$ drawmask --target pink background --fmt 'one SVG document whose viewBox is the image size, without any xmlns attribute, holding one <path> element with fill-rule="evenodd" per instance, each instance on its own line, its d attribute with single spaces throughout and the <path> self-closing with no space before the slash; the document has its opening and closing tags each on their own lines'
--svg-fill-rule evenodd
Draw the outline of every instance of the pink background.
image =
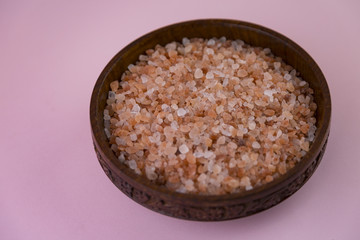
<svg viewBox="0 0 360 240">
<path fill-rule="evenodd" d="M 0 7 L 0 122 L 0 236 L 0 240 L 27 239 L 41 240 L 46 239 L 206 239 L 360 239 L 360 161 L 359 157 L 360 113 L 360 1 L 229 1 L 225 0 L 187 1 L 22 1 L 0 0 Z M 135 203 L 118 190 L 106 177 L 98 163 L 91 142 L 89 119 L 89 103 L 92 89 L 98 76 L 109 60 L 124 46 L 145 33 L 168 24 L 198 18 L 228 18 L 248 21 L 266 26 L 287 36 L 299 44 L 313 57 L 325 74 L 332 94 L 333 108 L 331 135 L 323 161 L 317 171 L 306 185 L 288 200 L 269 210 L 247 218 L 223 222 L 203 223 L 175 219 L 155 213 Z"/>
</svg>

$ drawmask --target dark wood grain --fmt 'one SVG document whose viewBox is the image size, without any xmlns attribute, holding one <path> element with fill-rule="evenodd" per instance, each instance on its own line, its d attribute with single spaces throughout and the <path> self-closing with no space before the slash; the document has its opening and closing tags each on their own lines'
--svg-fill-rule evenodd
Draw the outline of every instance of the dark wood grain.
<svg viewBox="0 0 360 240">
<path fill-rule="evenodd" d="M 330 93 L 324 76 L 315 61 L 298 45 L 284 36 L 274 31 L 261 26 L 241 21 L 208 19 L 209 20 L 198 20 L 171 25 L 154 31 L 139 38 L 120 51 L 108 64 L 100 75 L 94 87 L 90 105 L 90 116 L 92 136 L 96 153 L 101 166 L 111 181 L 125 194 L 140 204 L 159 213 L 179 218 L 203 221 L 219 221 L 247 216 L 267 209 L 279 203 L 293 194 L 309 179 L 320 162 L 326 147 L 326 142 L 329 134 L 331 111 L 331 104 Z M 291 65 L 300 72 L 302 78 L 306 80 L 314 90 L 314 97 L 318 107 L 316 112 L 317 124 L 317 130 L 315 139 L 309 151 L 297 165 L 284 175 L 270 183 L 243 193 L 214 196 L 205 196 L 193 194 L 184 194 L 173 192 L 162 186 L 155 185 L 145 178 L 136 174 L 126 166 L 120 163 L 110 148 L 104 132 L 103 113 L 105 106 L 110 82 L 120 79 L 121 75 L 130 63 L 135 63 L 139 55 L 149 48 L 153 48 L 157 43 L 162 45 L 174 41 L 180 41 L 184 37 L 191 38 L 195 37 L 208 38 L 224 36 L 228 39 L 241 39 L 250 45 L 270 48 L 275 55 L 280 57 L 287 63 Z"/>
</svg>

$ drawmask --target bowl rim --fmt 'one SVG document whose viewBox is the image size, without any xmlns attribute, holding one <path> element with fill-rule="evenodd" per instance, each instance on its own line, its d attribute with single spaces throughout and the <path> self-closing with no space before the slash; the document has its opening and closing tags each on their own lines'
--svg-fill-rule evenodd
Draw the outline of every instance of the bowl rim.
<svg viewBox="0 0 360 240">
<path fill-rule="evenodd" d="M 197 203 L 200 205 L 205 202 L 209 203 L 228 202 L 237 202 L 242 199 L 258 199 L 259 197 L 268 195 L 278 191 L 283 187 L 281 183 L 288 183 L 294 180 L 310 166 L 312 162 L 320 152 L 322 147 L 325 143 L 329 131 L 331 115 L 331 101 L 329 88 L 325 78 L 320 68 L 311 56 L 301 47 L 296 43 L 287 37 L 273 30 L 260 25 L 244 21 L 228 19 L 197 19 L 195 20 L 185 21 L 172 24 L 162 27 L 147 33 L 136 39 L 120 50 L 109 62 L 98 77 L 91 96 L 90 107 L 90 118 L 93 141 L 101 155 L 105 157 L 106 163 L 109 164 L 111 169 L 115 170 L 116 174 L 135 187 L 145 188 L 148 193 L 156 194 L 160 197 L 166 199 L 170 196 L 173 199 L 178 199 L 182 201 L 189 201 L 195 204 Z M 156 33 L 165 32 L 180 25 L 203 24 L 211 25 L 220 23 L 229 25 L 240 25 L 247 28 L 252 31 L 258 32 L 260 31 L 264 34 L 271 35 L 284 43 L 286 47 L 290 47 L 301 55 L 305 59 L 317 76 L 317 81 L 320 81 L 322 86 L 322 94 L 330 104 L 324 104 L 323 119 L 323 124 L 317 129 L 314 140 L 305 156 L 293 168 L 289 170 L 283 175 L 275 179 L 271 182 L 258 187 L 255 187 L 251 190 L 238 193 L 215 195 L 208 195 L 189 193 L 181 193 L 170 190 L 163 186 L 155 184 L 149 180 L 144 176 L 140 176 L 119 161 L 110 148 L 108 142 L 101 140 L 105 134 L 103 129 L 101 129 L 101 122 L 104 119 L 96 117 L 98 112 L 100 90 L 103 86 L 104 81 L 114 66 L 128 50 L 135 46 L 140 42 L 149 38 Z"/>
</svg>

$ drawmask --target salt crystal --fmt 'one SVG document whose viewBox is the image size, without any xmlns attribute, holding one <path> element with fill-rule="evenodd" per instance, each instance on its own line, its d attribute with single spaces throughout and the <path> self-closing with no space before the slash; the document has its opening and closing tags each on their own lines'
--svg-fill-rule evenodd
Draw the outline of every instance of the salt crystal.
<svg viewBox="0 0 360 240">
<path fill-rule="evenodd" d="M 204 155 L 204 159 L 205 158 L 209 159 L 215 156 L 215 154 L 211 151 L 205 151 Z"/>
<path fill-rule="evenodd" d="M 213 166 L 213 173 L 215 174 L 219 174 L 221 171 L 221 166 L 220 166 L 216 164 Z"/>
<path fill-rule="evenodd" d="M 210 71 L 208 73 L 207 71 L 206 78 L 207 79 L 213 79 L 214 78 L 214 74 Z"/>
<path fill-rule="evenodd" d="M 179 151 L 183 154 L 187 154 L 185 153 L 189 152 L 189 147 L 188 149 L 187 145 L 184 144 L 179 147 Z"/>
<path fill-rule="evenodd" d="M 151 180 L 156 180 L 158 177 L 156 173 L 155 174 L 155 169 L 154 167 L 146 166 L 145 168 L 145 172 L 148 179 Z"/>
<path fill-rule="evenodd" d="M 228 147 L 232 149 L 237 149 L 237 144 L 233 142 L 229 142 Z"/>
<path fill-rule="evenodd" d="M 240 186 L 247 187 L 245 186 L 250 186 L 251 185 L 250 178 L 246 176 L 245 176 L 241 178 L 240 182 Z"/>
<path fill-rule="evenodd" d="M 214 50 L 210 48 L 207 48 L 206 51 L 207 54 L 210 55 L 214 55 Z"/>
<path fill-rule="evenodd" d="M 224 110 L 224 106 L 222 105 L 220 105 L 216 107 L 216 112 L 219 114 L 223 112 Z"/>
<path fill-rule="evenodd" d="M 139 60 L 142 61 L 147 61 L 148 60 L 148 56 L 140 54 L 142 55 L 139 56 Z"/>
<path fill-rule="evenodd" d="M 232 64 L 232 66 L 231 66 L 233 70 L 235 70 L 239 68 L 241 66 L 238 64 Z"/>
<path fill-rule="evenodd" d="M 306 81 L 302 81 L 299 83 L 300 84 L 298 85 L 302 87 L 306 85 Z"/>
<path fill-rule="evenodd" d="M 106 128 L 104 129 L 106 137 L 109 139 L 111 136 L 111 135 L 110 131 Z"/>
<path fill-rule="evenodd" d="M 172 109 L 177 110 L 178 109 L 178 105 L 176 104 L 172 104 L 171 107 Z"/>
<path fill-rule="evenodd" d="M 133 113 L 137 113 L 141 111 L 139 110 L 141 110 L 139 105 L 137 104 L 135 104 L 132 109 L 131 112 Z"/>
<path fill-rule="evenodd" d="M 276 90 L 265 90 L 264 93 L 264 95 L 268 96 L 270 98 L 270 102 L 273 102 L 274 99 L 273 94 L 277 92 Z"/>
<path fill-rule="evenodd" d="M 189 44 L 190 42 L 191 41 L 187 38 L 185 36 L 182 40 L 182 44 L 185 46 Z"/>
<path fill-rule="evenodd" d="M 174 122 L 171 122 L 171 128 L 176 131 L 179 127 L 178 123 L 176 121 L 172 121 Z"/>
<path fill-rule="evenodd" d="M 281 63 L 279 62 L 274 62 L 274 67 L 275 69 L 279 69 L 281 67 Z"/>
<path fill-rule="evenodd" d="M 162 110 L 165 111 L 169 111 L 170 109 L 170 107 L 166 104 L 162 104 L 161 107 Z"/>
<path fill-rule="evenodd" d="M 144 155 L 144 151 L 141 150 L 141 151 L 136 152 L 136 155 L 140 157 L 143 157 Z"/>
<path fill-rule="evenodd" d="M 166 117 L 168 121 L 169 120 L 171 122 L 174 120 L 173 116 L 170 112 Z"/>
<path fill-rule="evenodd" d="M 131 141 L 136 141 L 137 139 L 137 135 L 135 134 L 131 134 L 130 137 Z"/>
<path fill-rule="evenodd" d="M 209 39 L 211 40 L 208 40 L 207 44 L 208 46 L 212 46 L 215 45 L 215 40 L 213 39 Z"/>
<path fill-rule="evenodd" d="M 226 87 L 227 86 L 229 81 L 228 78 L 225 78 L 223 82 L 223 86 Z M 226 97 L 225 94 L 224 96 Z"/>
<path fill-rule="evenodd" d="M 194 154 L 194 157 L 199 158 L 203 157 L 204 155 L 204 153 L 202 152 L 194 152 L 193 156 Z"/>
<path fill-rule="evenodd" d="M 261 147 L 260 144 L 256 141 L 255 141 L 252 143 L 252 147 L 255 149 L 259 149 Z"/>
<path fill-rule="evenodd" d="M 203 77 L 203 73 L 201 69 L 197 68 L 195 71 L 194 76 L 196 79 L 202 78 Z"/>
<path fill-rule="evenodd" d="M 177 111 L 177 115 L 180 117 L 182 117 L 186 114 L 186 110 L 182 108 L 179 108 Z"/>
<path fill-rule="evenodd" d="M 270 73 L 269 72 L 265 72 L 264 75 L 264 80 L 268 81 L 273 79 L 272 78 L 272 77 Z"/>
<path fill-rule="evenodd" d="M 118 160 L 122 163 L 126 162 L 125 161 L 125 156 L 123 152 L 121 152 L 118 158 Z"/>
<path fill-rule="evenodd" d="M 116 92 L 110 91 L 109 90 L 108 97 L 110 99 L 115 99 L 115 95 L 116 97 L 115 93 Z"/>
<path fill-rule="evenodd" d="M 117 137 L 115 139 L 116 144 L 120 146 L 122 145 L 123 146 L 127 145 L 126 144 L 126 142 L 123 138 Z"/>
<path fill-rule="evenodd" d="M 135 66 L 132 64 L 131 63 L 128 67 L 128 69 L 131 73 L 133 71 Z"/>
<path fill-rule="evenodd" d="M 216 144 L 220 145 L 225 144 L 226 139 L 225 136 L 222 136 L 218 138 Z"/>
<path fill-rule="evenodd" d="M 231 159 L 229 162 L 229 168 L 234 168 L 236 166 L 237 162 L 235 159 Z"/>
<path fill-rule="evenodd" d="M 128 161 L 128 164 L 131 169 L 133 169 L 137 168 L 137 164 L 135 160 L 132 160 Z"/>
<path fill-rule="evenodd" d="M 160 86 L 163 82 L 163 79 L 160 77 L 156 77 L 155 79 L 155 83 L 160 84 Z"/>
<path fill-rule="evenodd" d="M 211 131 L 215 133 L 219 133 L 220 131 L 219 127 L 218 126 L 214 126 L 216 127 L 211 128 Z"/>
<path fill-rule="evenodd" d="M 256 127 L 256 123 L 253 121 L 248 124 L 248 128 L 251 130 L 254 130 Z"/>
<path fill-rule="evenodd" d="M 148 76 L 144 74 L 141 75 L 141 80 L 143 84 L 147 83 L 148 81 Z"/>
<path fill-rule="evenodd" d="M 191 45 L 193 44 L 189 44 L 185 47 L 184 51 L 185 49 L 185 54 L 190 52 L 191 51 L 193 46 Z"/>
<path fill-rule="evenodd" d="M 287 73 L 284 75 L 284 79 L 288 81 L 291 79 L 291 75 Z"/>
</svg>

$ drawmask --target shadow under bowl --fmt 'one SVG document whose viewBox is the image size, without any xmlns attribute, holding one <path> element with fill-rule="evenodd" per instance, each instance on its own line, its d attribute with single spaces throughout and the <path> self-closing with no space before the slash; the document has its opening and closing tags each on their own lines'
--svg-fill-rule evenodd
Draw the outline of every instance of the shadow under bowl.
<svg viewBox="0 0 360 240">
<path fill-rule="evenodd" d="M 121 50 L 107 65 L 100 75 L 93 90 L 90 106 L 90 114 L 92 137 L 96 154 L 102 168 L 111 181 L 125 194 L 138 203 L 154 211 L 170 216 L 183 219 L 203 221 L 217 221 L 244 217 L 267 209 L 281 202 L 296 192 L 311 176 L 316 169 L 324 153 L 329 133 L 331 112 L 331 103 L 330 94 L 326 80 L 320 69 L 311 56 L 295 43 L 286 37 L 270 29 L 251 23 L 233 20 L 217 19 L 204 19 L 178 23 L 164 27 L 149 33 L 137 39 Z M 269 183 L 249 191 L 233 194 L 210 196 L 178 193 L 153 183 L 144 176 L 140 176 L 119 161 L 110 147 L 104 131 L 103 114 L 111 82 L 120 79 L 123 72 L 127 69 L 128 65 L 137 61 L 140 54 L 144 53 L 147 49 L 154 48 L 157 44 L 164 45 L 173 41 L 181 42 L 183 37 L 191 38 L 198 37 L 206 39 L 223 36 L 232 40 L 240 39 L 248 44 L 265 48 L 270 48 L 273 54 L 280 57 L 287 63 L 299 71 L 302 78 L 309 83 L 314 92 L 314 98 L 318 107 L 316 112 L 317 128 L 314 141 L 311 145 L 310 150 L 296 166 L 280 177 Z"/>
</svg>

